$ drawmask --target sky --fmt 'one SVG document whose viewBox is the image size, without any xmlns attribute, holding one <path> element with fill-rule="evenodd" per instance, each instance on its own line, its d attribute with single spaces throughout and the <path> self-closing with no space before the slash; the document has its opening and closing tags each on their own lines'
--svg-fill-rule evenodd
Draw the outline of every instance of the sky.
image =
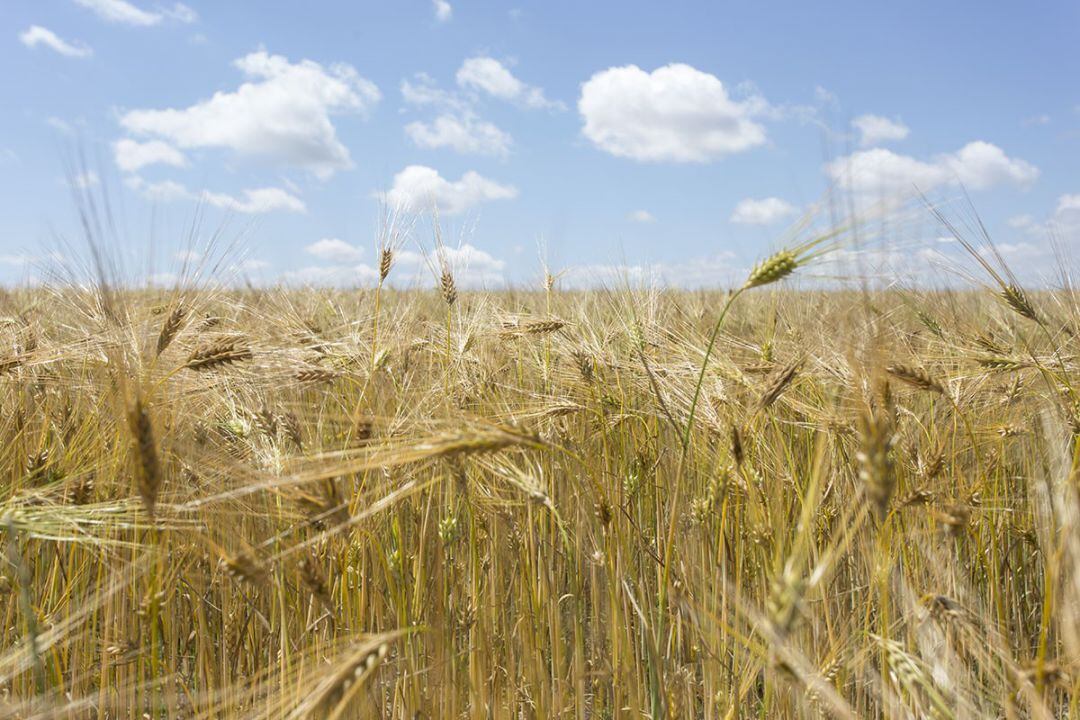
<svg viewBox="0 0 1080 720">
<path fill-rule="evenodd" d="M 422 255 L 433 248 L 435 218 L 461 283 L 482 288 L 535 283 L 545 264 L 572 285 L 639 275 L 690 286 L 723 285 L 785 241 L 787 229 L 834 197 L 858 214 L 864 208 L 895 249 L 876 252 L 917 274 L 935 272 L 935 260 L 953 251 L 941 226 L 923 209 L 900 205 L 916 191 L 978 212 L 1006 259 L 1026 272 L 1053 266 L 1052 239 L 1066 248 L 1080 242 L 1080 49 L 1080 4 L 955 2 L 676 2 L 396 0 L 214 2 L 155 0 L 5 0 L 0 7 L 0 62 L 5 111 L 0 114 L 0 284 L 26 283 L 86 247 L 78 221 L 79 197 L 107 198 L 116 225 L 99 240 L 129 278 L 167 283 L 216 252 L 231 277 L 254 283 L 368 285 L 376 275 L 378 227 L 392 209 L 413 231 L 399 253 L 398 281 L 421 282 L 432 274 Z"/>
</svg>

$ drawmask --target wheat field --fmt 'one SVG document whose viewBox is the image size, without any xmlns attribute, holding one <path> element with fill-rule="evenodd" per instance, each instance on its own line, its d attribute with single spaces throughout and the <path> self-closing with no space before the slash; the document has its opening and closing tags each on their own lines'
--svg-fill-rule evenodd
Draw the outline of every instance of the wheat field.
<svg viewBox="0 0 1080 720">
<path fill-rule="evenodd" d="M 1080 303 L 1070 289 L 1026 291 L 990 262 L 985 285 L 956 290 L 799 288 L 791 283 L 824 247 L 822 237 L 771 255 L 732 291 L 697 292 L 633 287 L 564 291 L 552 275 L 537 289 L 479 292 L 457 288 L 452 268 L 442 265 L 436 288 L 335 290 L 212 286 L 138 289 L 59 283 L 6 291 L 0 299 L 0 575 L 0 716 L 24 718 L 1076 718 L 1080 628 L 1080 519 L 1076 477 L 1080 405 L 1075 387 Z M 394 249 L 385 245 L 380 277 L 393 279 Z"/>
</svg>

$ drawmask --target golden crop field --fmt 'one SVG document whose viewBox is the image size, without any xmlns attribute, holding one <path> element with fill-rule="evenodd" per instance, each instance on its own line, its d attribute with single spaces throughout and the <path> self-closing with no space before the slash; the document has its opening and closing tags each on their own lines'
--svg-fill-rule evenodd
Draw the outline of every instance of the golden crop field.
<svg viewBox="0 0 1080 720">
<path fill-rule="evenodd" d="M 796 288 L 791 283 L 830 243 L 814 240 L 767 257 L 732 293 L 622 288 L 562 291 L 555 276 L 534 290 L 466 291 L 445 266 L 436 289 L 236 289 L 212 286 L 140 289 L 58 283 L 7 291 L 0 299 L 0 558 L 0 716 L 24 718 L 1034 718 L 1075 717 L 1080 649 L 1080 522 L 1076 459 L 1079 302 L 1071 289 L 1025 291 L 992 262 L 980 269 L 987 284 L 958 290 Z M 394 248 L 385 245 L 381 276 L 393 280 Z"/>
</svg>

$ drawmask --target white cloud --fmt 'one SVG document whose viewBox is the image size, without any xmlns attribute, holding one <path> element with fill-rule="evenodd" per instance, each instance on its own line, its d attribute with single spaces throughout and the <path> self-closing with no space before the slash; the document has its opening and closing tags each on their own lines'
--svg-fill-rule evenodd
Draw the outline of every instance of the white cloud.
<svg viewBox="0 0 1080 720">
<path fill-rule="evenodd" d="M 101 18 L 109 22 L 145 27 L 157 25 L 167 18 L 183 23 L 194 23 L 198 18 L 197 13 L 191 8 L 183 3 L 177 2 L 170 8 L 159 7 L 157 12 L 153 12 L 142 9 L 127 0 L 73 0 L 79 5 L 91 10 Z"/>
<path fill-rule="evenodd" d="M 633 65 L 610 68 L 595 74 L 583 84 L 578 107 L 585 122 L 583 131 L 586 137 L 601 149 L 611 154 L 640 161 L 708 162 L 761 145 L 766 139 L 765 129 L 751 118 L 762 111 L 764 100 L 753 96 L 742 102 L 731 99 L 719 78 L 684 64 L 670 64 L 648 73 Z"/>
<path fill-rule="evenodd" d="M 998 146 L 982 141 L 973 141 L 954 153 L 941 154 L 925 161 L 880 148 L 861 151 L 826 164 L 826 174 L 840 187 L 860 194 L 885 197 L 910 194 L 916 189 L 926 192 L 942 186 L 961 185 L 974 190 L 985 189 L 998 184 L 1009 183 L 1023 186 L 1032 183 L 1039 175 L 1038 169 L 1024 160 L 1009 158 Z"/>
<path fill-rule="evenodd" d="M 246 259 L 236 264 L 236 269 L 245 272 L 258 272 L 266 269 L 271 265 L 268 261 L 257 259 Z"/>
<path fill-rule="evenodd" d="M 435 169 L 419 165 L 410 165 L 395 175 L 393 185 L 387 196 L 387 200 L 392 206 L 419 211 L 429 210 L 435 205 L 442 212 L 450 215 L 460 213 L 486 201 L 515 198 L 519 193 L 515 187 L 498 183 L 483 177 L 473 171 L 466 172 L 458 181 L 450 181 L 441 177 Z"/>
<path fill-rule="evenodd" d="M 26 265 L 32 262 L 34 259 L 33 257 L 25 254 L 0 254 L 0 265 L 17 266 L 17 267 Z"/>
<path fill-rule="evenodd" d="M 276 211 L 285 211 L 302 213 L 306 212 L 306 206 L 299 198 L 279 188 L 269 187 L 268 188 L 246 189 L 242 191 L 243 197 L 239 198 L 223 193 L 213 193 L 204 191 L 200 197 L 210 205 L 221 208 L 247 214 L 259 214 Z"/>
<path fill-rule="evenodd" d="M 500 157 L 507 156 L 513 143 L 511 135 L 494 125 L 479 118 L 474 108 L 475 98 L 463 93 L 450 92 L 439 88 L 431 77 L 419 72 L 412 81 L 404 80 L 401 85 L 402 98 L 410 105 L 421 107 L 431 106 L 440 109 L 440 114 L 431 122 L 414 121 L 405 125 L 405 132 L 415 145 L 422 148 L 449 148 L 461 154 L 477 154 Z"/>
<path fill-rule="evenodd" d="M 148 26 L 158 24 L 162 19 L 162 15 L 158 13 L 147 12 L 124 0 L 74 0 L 77 4 L 89 9 L 106 21 L 141 26 Z"/>
<path fill-rule="evenodd" d="M 1034 225 L 1027 230 L 1033 235 L 1044 235 L 1048 232 L 1057 237 L 1067 241 L 1074 247 L 1080 239 L 1080 193 L 1075 194 L 1066 194 L 1059 197 L 1055 212 L 1048 223 Z"/>
<path fill-rule="evenodd" d="M 465 60 L 456 73 L 456 80 L 460 86 L 484 91 L 493 96 L 504 99 L 511 100 L 519 96 L 522 91 L 522 83 L 506 68 L 498 61 L 492 58 L 484 57 L 477 57 Z"/>
<path fill-rule="evenodd" d="M 443 248 L 443 254 L 453 271 L 455 281 L 460 287 L 471 288 L 487 288 L 504 284 L 503 271 L 506 265 L 505 261 L 496 258 L 487 252 L 467 243 L 457 248 L 449 247 Z"/>
<path fill-rule="evenodd" d="M 507 263 L 468 243 L 465 243 L 458 247 L 444 246 L 441 251 L 443 259 L 450 268 L 456 284 L 464 288 L 489 288 L 506 284 L 503 273 Z M 438 279 L 432 271 L 442 268 L 437 257 L 412 250 L 401 250 L 395 254 L 395 263 L 412 271 L 412 281 L 422 284 L 438 284 Z M 397 276 L 399 282 L 406 276 L 404 273 Z"/>
<path fill-rule="evenodd" d="M 644 282 L 648 284 L 660 284 L 662 271 L 655 265 L 648 266 L 623 264 L 590 264 L 566 268 L 560 277 L 561 284 L 569 288 L 583 288 L 616 287 L 626 284 L 637 285 Z"/>
<path fill-rule="evenodd" d="M 494 125 L 478 119 L 471 112 L 459 116 L 448 113 L 438 116 L 431 124 L 418 121 L 407 124 L 404 131 L 418 147 L 430 149 L 446 147 L 462 154 L 478 154 L 504 157 L 509 154 L 512 141 L 511 136 Z"/>
<path fill-rule="evenodd" d="M 926 282 L 933 284 L 950 277 L 955 279 L 957 260 L 947 252 L 948 248 L 927 246 L 925 241 L 910 241 L 899 243 L 858 249 L 846 248 L 837 248 L 818 260 L 812 271 L 805 273 L 806 281 L 820 280 L 828 282 L 847 279 L 871 281 L 876 285 L 893 283 L 898 280 L 921 283 Z"/>
<path fill-rule="evenodd" d="M 860 132 L 860 145 L 864 147 L 876 145 L 886 142 L 903 140 L 909 135 L 910 131 L 908 127 L 898 119 L 894 120 L 881 116 L 870 114 L 866 114 L 855 118 L 852 122 L 852 126 Z"/>
<path fill-rule="evenodd" d="M 741 224 L 766 225 L 771 224 L 797 213 L 797 208 L 784 200 L 774 197 L 761 199 L 744 199 L 737 204 L 730 218 L 731 222 Z"/>
<path fill-rule="evenodd" d="M 56 130 L 66 135 L 70 135 L 74 133 L 73 127 L 65 121 L 55 116 L 50 116 L 45 119 L 45 123 Z"/>
<path fill-rule="evenodd" d="M 217 92 L 210 98 L 183 109 L 133 110 L 122 116 L 121 123 L 130 133 L 163 137 L 181 148 L 215 147 L 230 149 L 241 155 L 266 157 L 285 164 L 305 168 L 325 179 L 336 170 L 353 167 L 349 151 L 338 139 L 331 115 L 344 113 L 365 114 L 382 98 L 378 88 L 347 64 L 336 64 L 327 69 L 310 59 L 291 64 L 286 57 L 258 51 L 238 59 L 234 64 L 250 80 L 232 92 Z"/>
<path fill-rule="evenodd" d="M 19 39 L 25 46 L 33 48 L 39 45 L 43 45 L 64 56 L 76 58 L 86 58 L 92 56 L 93 52 L 91 48 L 80 43 L 73 44 L 66 42 L 49 29 L 40 26 L 34 25 L 19 35 Z"/>
<path fill-rule="evenodd" d="M 473 57 L 465 60 L 456 73 L 456 80 L 459 86 L 469 89 L 478 90 L 497 98 L 522 104 L 531 108 L 566 109 L 561 102 L 548 100 L 540 88 L 527 85 L 514 76 L 501 62 L 489 57 Z"/>
<path fill-rule="evenodd" d="M 96 186 L 100 184 L 100 179 L 96 172 L 89 170 L 88 171 L 76 174 L 72 179 L 71 182 L 74 187 L 80 189 L 87 189 Z"/>
<path fill-rule="evenodd" d="M 948 181 L 950 175 L 944 165 L 936 162 L 926 162 L 881 148 L 857 152 L 849 156 L 839 158 L 827 164 L 826 171 L 830 178 L 843 188 L 864 193 L 879 193 L 884 195 L 907 194 L 913 191 L 915 187 L 925 191 L 936 187 Z"/>
<path fill-rule="evenodd" d="M 1080 211 L 1080 193 L 1076 194 L 1066 194 L 1059 197 L 1057 206 L 1056 213 L 1060 215 L 1069 212 Z"/>
<path fill-rule="evenodd" d="M 150 285 L 158 287 L 164 287 L 177 285 L 180 281 L 180 277 L 177 273 L 171 272 L 160 272 L 151 274 L 146 277 L 146 282 Z"/>
<path fill-rule="evenodd" d="M 196 11 L 184 4 L 178 2 L 170 9 L 163 11 L 165 15 L 179 22 L 186 24 L 195 23 L 198 19 L 198 15 Z"/>
<path fill-rule="evenodd" d="M 452 5 L 446 0 L 433 0 L 433 6 L 436 18 L 440 22 L 446 22 L 450 20 L 452 16 Z"/>
<path fill-rule="evenodd" d="M 720 287 L 732 284 L 745 277 L 747 269 L 736 262 L 733 253 L 723 252 L 718 254 L 675 263 L 656 262 L 645 264 L 591 264 L 569 268 L 563 276 L 563 282 L 569 288 L 618 287 L 624 285 L 648 285 L 692 288 L 701 287 Z"/>
<path fill-rule="evenodd" d="M 1056 243 L 1046 243 L 1046 238 L 1050 237 L 1057 241 L 1063 241 L 1065 247 L 1075 248 L 1080 241 L 1080 193 L 1064 194 L 1059 196 L 1054 210 L 1046 219 L 1040 219 L 1027 214 L 1010 217 L 1007 222 L 1009 226 L 1021 232 L 1024 236 L 1037 239 L 1044 251 Z M 1027 242 L 1019 242 L 1019 246 L 1028 246 Z M 1022 270 L 1030 270 L 1031 266 L 1023 266 Z M 1076 254 L 1071 248 L 1068 253 Z M 996 243 L 999 249 L 1002 243 Z M 1042 268 L 1052 270 L 1057 268 Z"/>
<path fill-rule="evenodd" d="M 125 172 L 135 172 L 146 166 L 154 164 L 163 164 L 175 167 L 186 167 L 187 159 L 179 150 L 165 142 L 154 140 L 142 143 L 126 138 L 114 143 L 114 156 L 118 167 Z"/>
<path fill-rule="evenodd" d="M 439 88 L 433 78 L 425 73 L 416 73 L 412 82 L 407 79 L 402 81 L 400 89 L 405 102 L 411 105 L 422 106 L 435 106 L 460 112 L 472 109 L 470 103 L 456 94 Z"/>
<path fill-rule="evenodd" d="M 443 254 L 449 265 L 457 272 L 468 270 L 483 270 L 495 272 L 501 272 L 505 267 L 505 261 L 497 259 L 490 254 L 468 243 L 465 243 L 456 248 L 447 246 L 442 249 Z"/>
<path fill-rule="evenodd" d="M 876 282 L 892 282 L 899 278 L 909 281 L 929 281 L 934 270 L 941 270 L 940 278 L 955 277 L 956 259 L 951 260 L 946 248 L 927 246 L 926 241 L 907 241 L 860 249 L 836 248 L 798 272 L 792 282 L 802 285 L 834 284 L 848 280 L 870 280 Z M 744 281 L 751 268 L 730 251 L 673 262 L 656 262 L 637 264 L 592 264 L 569 268 L 562 278 L 566 287 L 620 287 L 626 285 L 689 288 L 735 287 Z M 1020 254 L 1028 250 L 1025 243 L 1009 248 L 1010 252 Z"/>
<path fill-rule="evenodd" d="M 1045 244 L 1036 245 L 1026 241 L 1014 242 L 1000 242 L 995 244 L 996 252 L 1012 262 L 1030 261 L 1048 257 L 1052 255 L 1053 249 Z M 986 247 L 984 255 L 991 256 L 993 251 Z"/>
<path fill-rule="evenodd" d="M 640 209 L 629 213 L 628 218 L 630 221 L 638 223 L 650 223 L 655 222 L 655 217 L 650 212 Z"/>
<path fill-rule="evenodd" d="M 189 200 L 204 203 L 213 207 L 248 214 L 259 214 L 277 211 L 297 212 L 301 213 L 306 212 L 306 207 L 302 200 L 280 188 L 269 187 L 243 190 L 241 197 L 211 191 L 193 192 L 182 184 L 171 180 L 152 183 L 148 183 L 138 176 L 130 176 L 125 180 L 125 184 L 146 199 L 157 202 L 171 202 L 181 200 Z"/>
<path fill-rule="evenodd" d="M 284 272 L 281 277 L 282 282 L 292 285 L 349 287 L 372 284 L 378 280 L 378 274 L 376 270 L 366 265 L 361 264 L 353 266 L 311 266 Z"/>
<path fill-rule="evenodd" d="M 967 144 L 957 152 L 940 159 L 955 175 L 958 180 L 966 186 L 976 190 L 1007 182 L 1022 185 L 1028 185 L 1038 178 L 1039 170 L 1024 160 L 1008 158 L 999 147 L 986 142 L 976 141 Z"/>
<path fill-rule="evenodd" d="M 343 264 L 359 262 L 363 255 L 362 248 L 357 247 L 336 238 L 324 238 L 306 246 L 304 251 L 322 260 Z"/>
<path fill-rule="evenodd" d="M 138 176 L 130 176 L 123 181 L 128 187 L 140 194 L 143 198 L 155 202 L 171 202 L 184 199 L 197 199 L 198 195 L 191 192 L 181 183 L 169 180 L 152 183 L 148 183 Z"/>
</svg>

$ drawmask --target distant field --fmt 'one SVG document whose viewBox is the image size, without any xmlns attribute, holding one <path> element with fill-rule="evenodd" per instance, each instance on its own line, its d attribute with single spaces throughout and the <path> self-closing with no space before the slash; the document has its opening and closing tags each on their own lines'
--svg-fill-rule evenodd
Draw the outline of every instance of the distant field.
<svg viewBox="0 0 1080 720">
<path fill-rule="evenodd" d="M 781 253 L 757 269 L 740 294 L 637 290 L 459 293 L 450 275 L 436 291 L 221 290 L 116 292 L 71 288 L 12 291 L 0 298 L 0 568 L 0 715 L 13 717 L 394 718 L 1041 718 L 1075 716 L 1080 637 L 1080 504 L 1077 497 L 1079 303 L 1069 292 L 1027 294 L 1012 285 L 956 293 L 788 291 L 782 281 L 800 262 Z"/>
</svg>

